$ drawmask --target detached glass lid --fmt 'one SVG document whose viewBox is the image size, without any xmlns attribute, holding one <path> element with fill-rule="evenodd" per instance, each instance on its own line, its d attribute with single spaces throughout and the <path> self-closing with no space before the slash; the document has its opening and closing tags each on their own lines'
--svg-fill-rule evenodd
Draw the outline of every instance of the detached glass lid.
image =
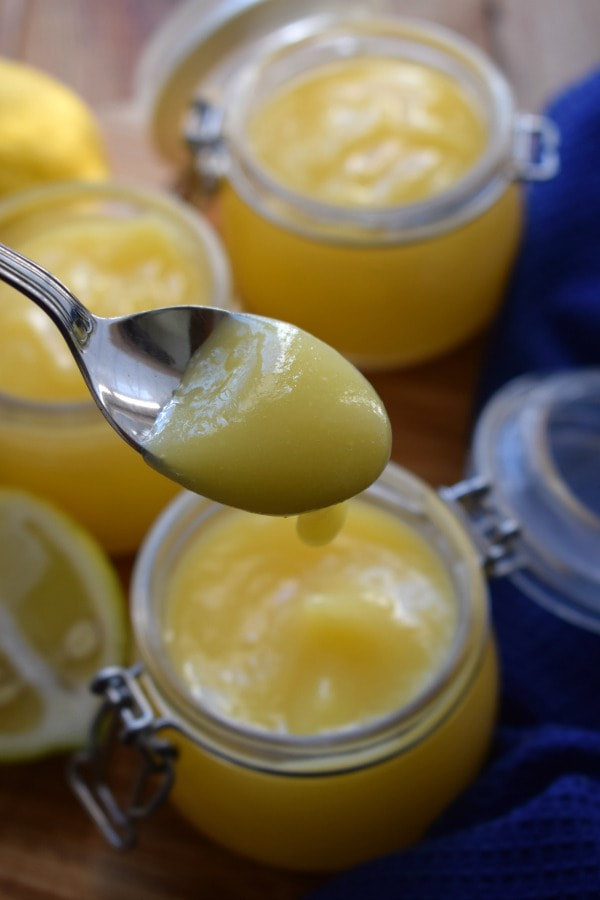
<svg viewBox="0 0 600 900">
<path fill-rule="evenodd" d="M 585 369 L 542 376 L 525 376 L 512 381 L 493 396 L 480 417 L 472 445 L 472 473 L 489 486 L 487 501 L 502 518 L 513 521 L 518 529 L 515 566 L 509 577 L 523 592 L 571 622 L 600 632 L 600 369 Z"/>
</svg>

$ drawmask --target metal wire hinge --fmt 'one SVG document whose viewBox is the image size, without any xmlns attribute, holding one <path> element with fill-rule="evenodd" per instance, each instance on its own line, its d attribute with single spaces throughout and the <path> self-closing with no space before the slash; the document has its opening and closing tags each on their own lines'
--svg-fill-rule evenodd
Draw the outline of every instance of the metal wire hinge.
<svg viewBox="0 0 600 900">
<path fill-rule="evenodd" d="M 490 484 L 478 476 L 440 490 L 439 495 L 461 518 L 472 537 L 480 553 L 486 574 L 491 577 L 500 577 L 510 574 L 522 566 L 522 560 L 519 547 L 520 530 L 518 524 L 510 518 L 502 516 L 491 501 Z"/>
<path fill-rule="evenodd" d="M 193 189 L 203 195 L 211 195 L 218 187 L 227 167 L 227 157 L 225 140 L 223 134 L 223 125 L 224 115 L 222 109 L 201 97 L 196 97 L 193 101 L 188 110 L 184 125 L 184 140 L 192 155 L 192 168 L 186 173 L 184 187 L 189 194 Z"/>
<path fill-rule="evenodd" d="M 559 150 L 560 135 L 557 127 L 553 122 L 544 116 L 527 113 L 520 113 L 515 118 L 513 137 L 513 156 L 517 178 L 527 181 L 543 181 L 553 178 L 557 173 L 560 165 Z"/>
<path fill-rule="evenodd" d="M 137 665 L 130 668 L 111 667 L 101 670 L 92 682 L 91 690 L 104 698 L 91 727 L 88 747 L 71 757 L 67 769 L 68 781 L 77 796 L 108 842 L 117 849 L 125 849 L 134 845 L 137 837 L 136 823 L 151 814 L 166 798 L 174 781 L 177 750 L 170 742 L 159 737 L 157 732 L 174 725 L 166 719 L 157 718 L 137 680 L 141 672 L 141 666 Z M 126 801 L 120 801 L 109 782 L 110 770 L 114 752 L 119 745 L 132 749 L 137 769 Z"/>
</svg>

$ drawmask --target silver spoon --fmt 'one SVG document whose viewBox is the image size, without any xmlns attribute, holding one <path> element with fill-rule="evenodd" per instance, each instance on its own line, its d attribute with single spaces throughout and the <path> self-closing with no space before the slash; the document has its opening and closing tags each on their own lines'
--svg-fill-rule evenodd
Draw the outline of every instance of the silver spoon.
<svg viewBox="0 0 600 900">
<path fill-rule="evenodd" d="M 379 476 L 389 458 L 391 430 L 383 404 L 365 378 L 330 347 L 291 325 L 254 315 L 200 306 L 167 307 L 114 318 L 95 317 L 58 279 L 16 251 L 0 244 L 0 279 L 31 299 L 50 316 L 66 341 L 94 399 L 109 423 L 150 465 L 178 483 L 222 503 L 266 514 L 290 515 L 334 505 L 363 490 Z M 193 379 L 205 377 L 201 346 L 227 323 L 242 340 L 230 345 L 215 335 L 219 361 L 222 351 L 233 353 L 231 364 L 243 384 L 241 400 L 237 395 L 236 378 L 224 363 L 223 379 L 233 378 L 233 387 L 222 386 L 209 367 L 207 384 L 199 390 L 208 424 L 212 413 L 219 424 L 207 434 L 203 428 L 189 427 L 187 401 L 177 395 L 199 387 Z M 244 403 L 248 378 L 255 403 Z M 242 338 L 257 333 L 258 343 Z M 316 457 L 319 477 L 313 477 Z"/>
<path fill-rule="evenodd" d="M 95 401 L 113 428 L 134 448 L 146 456 L 142 443 L 152 427 L 160 411 L 170 400 L 191 357 L 224 318 L 248 318 L 248 314 L 236 313 L 211 307 L 185 306 L 162 308 L 114 318 L 104 318 L 93 315 L 57 278 L 23 255 L 0 243 L 0 279 L 31 299 L 49 315 L 64 337 Z"/>
</svg>

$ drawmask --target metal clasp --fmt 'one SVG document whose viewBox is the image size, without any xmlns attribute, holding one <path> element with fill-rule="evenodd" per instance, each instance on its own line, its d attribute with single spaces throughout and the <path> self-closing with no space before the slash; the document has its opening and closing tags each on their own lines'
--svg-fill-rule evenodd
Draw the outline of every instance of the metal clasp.
<svg viewBox="0 0 600 900">
<path fill-rule="evenodd" d="M 472 537 L 482 558 L 482 564 L 487 575 L 491 577 L 500 577 L 510 574 L 522 566 L 522 561 L 518 540 L 520 533 L 519 525 L 510 518 L 500 515 L 492 502 L 490 485 L 483 478 L 474 477 L 447 488 L 439 489 L 439 495 L 454 511 L 464 523 Z"/>
<path fill-rule="evenodd" d="M 188 172 L 188 178 L 200 182 L 199 188 L 206 194 L 214 193 L 226 171 L 227 163 L 226 146 L 223 131 L 224 112 L 222 108 L 201 97 L 196 97 L 190 106 L 184 123 L 183 137 L 192 154 L 193 160 L 192 172 Z"/>
<path fill-rule="evenodd" d="M 158 731 L 174 726 L 169 720 L 157 718 L 138 682 L 142 667 L 137 665 L 130 668 L 112 667 L 101 670 L 92 682 L 91 690 L 105 698 L 92 724 L 87 748 L 73 755 L 68 763 L 67 776 L 70 785 L 108 842 L 117 849 L 127 849 L 136 843 L 136 822 L 150 815 L 166 798 L 174 781 L 174 767 L 177 751 L 173 744 L 157 736 Z M 121 803 L 111 785 L 115 777 L 110 777 L 114 752 L 120 746 L 128 747 L 133 751 L 138 769 L 125 801 Z"/>
<path fill-rule="evenodd" d="M 544 116 L 526 113 L 515 116 L 513 144 L 513 158 L 516 178 L 527 181 L 544 181 L 552 178 L 557 174 L 560 161 L 558 149 L 560 141 L 560 134 L 556 125 L 550 120 Z"/>
</svg>

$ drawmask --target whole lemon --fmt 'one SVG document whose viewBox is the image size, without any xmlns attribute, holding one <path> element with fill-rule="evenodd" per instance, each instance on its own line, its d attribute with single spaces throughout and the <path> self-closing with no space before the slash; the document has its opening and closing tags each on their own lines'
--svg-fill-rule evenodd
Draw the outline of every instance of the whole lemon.
<svg viewBox="0 0 600 900">
<path fill-rule="evenodd" d="M 37 69 L 21 63 L 0 58 L 0 195 L 42 183 L 67 179 L 99 179 L 108 175 L 108 164 L 99 128 L 91 112 L 82 100 L 68 87 Z"/>
</svg>

